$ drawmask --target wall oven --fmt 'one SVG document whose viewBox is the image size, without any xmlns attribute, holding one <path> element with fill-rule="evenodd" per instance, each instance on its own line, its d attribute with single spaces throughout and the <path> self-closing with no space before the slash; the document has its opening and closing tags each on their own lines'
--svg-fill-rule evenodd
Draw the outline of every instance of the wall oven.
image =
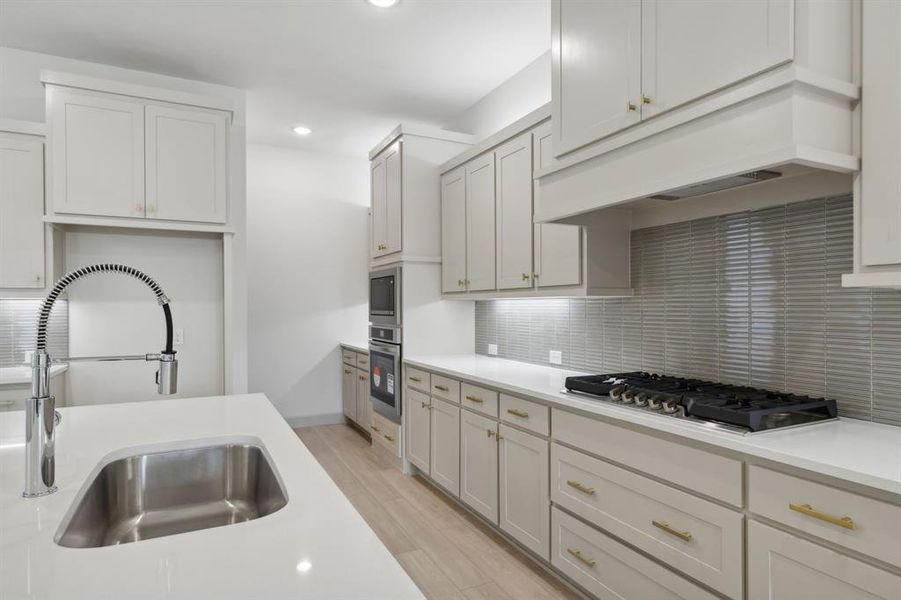
<svg viewBox="0 0 901 600">
<path fill-rule="evenodd" d="M 394 422 L 400 423 L 402 411 L 402 396 L 400 328 L 379 326 L 370 326 L 369 355 L 369 367 L 370 399 L 374 411 Z"/>
<path fill-rule="evenodd" d="M 397 327 L 401 326 L 401 266 L 369 272 L 369 319 L 372 324 Z"/>
</svg>

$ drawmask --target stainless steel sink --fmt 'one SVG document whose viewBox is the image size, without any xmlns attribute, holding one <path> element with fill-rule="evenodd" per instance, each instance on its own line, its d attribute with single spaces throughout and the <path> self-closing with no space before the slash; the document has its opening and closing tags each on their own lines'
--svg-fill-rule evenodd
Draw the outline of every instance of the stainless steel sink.
<svg viewBox="0 0 901 600">
<path fill-rule="evenodd" d="M 79 548 L 110 546 L 249 521 L 274 513 L 287 504 L 287 495 L 272 464 L 260 446 L 249 443 L 227 443 L 179 450 L 138 454 L 116 460 L 105 465 L 75 500 L 75 506 L 57 532 L 56 541 L 61 546 Z"/>
</svg>

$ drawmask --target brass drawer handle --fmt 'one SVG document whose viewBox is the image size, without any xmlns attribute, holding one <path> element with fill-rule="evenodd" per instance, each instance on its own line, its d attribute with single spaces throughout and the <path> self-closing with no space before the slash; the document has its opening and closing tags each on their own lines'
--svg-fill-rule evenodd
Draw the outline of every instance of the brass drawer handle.
<svg viewBox="0 0 901 600">
<path fill-rule="evenodd" d="M 815 509 L 810 504 L 805 504 L 789 503 L 789 509 L 829 523 L 841 527 L 851 530 L 855 529 L 854 520 L 850 517 L 837 517 Z"/>
<path fill-rule="evenodd" d="M 468 394 L 465 398 L 470 401 L 477 403 L 482 403 L 485 401 L 481 398 L 469 395 Z"/>
<path fill-rule="evenodd" d="M 656 527 L 686 542 L 691 541 L 693 536 L 689 531 L 679 531 L 671 527 L 668 523 L 660 521 L 652 520 L 652 524 Z"/>
<path fill-rule="evenodd" d="M 528 412 L 519 410 L 517 409 L 507 409 L 508 413 L 517 417 L 524 418 L 528 418 L 529 416 Z"/>
<path fill-rule="evenodd" d="M 418 383 L 421 383 L 421 378 L 410 376 L 409 379 L 410 381 Z"/>
<path fill-rule="evenodd" d="M 370 425 L 371 429 L 377 432 L 381 431 L 380 430 L 377 426 L 373 425 Z"/>
<path fill-rule="evenodd" d="M 347 369 L 345 369 L 344 372 L 344 374 L 351 374 L 351 371 Z"/>
<path fill-rule="evenodd" d="M 393 440 L 395 439 L 391 436 L 387 434 L 383 434 L 385 439 L 386 439 L 391 442 L 395 441 Z"/>
<path fill-rule="evenodd" d="M 596 565 L 596 560 L 590 559 L 583 557 L 580 550 L 575 550 L 571 548 L 567 548 L 567 552 L 585 565 L 592 568 Z"/>
<path fill-rule="evenodd" d="M 577 490 L 588 495 L 594 495 L 595 493 L 594 488 L 589 487 L 575 480 L 567 480 L 567 484 Z"/>
<path fill-rule="evenodd" d="M 450 391 L 448 390 L 450 389 L 446 386 L 442 385 L 434 385 L 434 388 L 441 391 L 446 392 Z"/>
</svg>

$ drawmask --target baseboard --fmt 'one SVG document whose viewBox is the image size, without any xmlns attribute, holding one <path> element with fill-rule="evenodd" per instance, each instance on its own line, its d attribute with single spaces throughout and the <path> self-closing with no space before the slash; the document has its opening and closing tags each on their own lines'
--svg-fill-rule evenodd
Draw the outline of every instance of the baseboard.
<svg viewBox="0 0 901 600">
<path fill-rule="evenodd" d="M 345 423 L 345 416 L 341 413 L 331 413 L 327 414 L 323 414 L 285 418 L 286 422 L 293 428 L 327 425 Z"/>
</svg>

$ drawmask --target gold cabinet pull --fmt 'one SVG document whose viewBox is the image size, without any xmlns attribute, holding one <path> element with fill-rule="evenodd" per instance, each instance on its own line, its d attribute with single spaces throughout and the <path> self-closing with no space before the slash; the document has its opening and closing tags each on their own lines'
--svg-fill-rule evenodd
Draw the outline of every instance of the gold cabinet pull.
<svg viewBox="0 0 901 600">
<path fill-rule="evenodd" d="M 628 112 L 633 112 L 637 110 L 637 106 L 629 100 L 626 105 L 627 111 Z"/>
<path fill-rule="evenodd" d="M 391 442 L 395 441 L 393 440 L 395 439 L 391 436 L 387 434 L 383 434 L 384 438 Z"/>
<path fill-rule="evenodd" d="M 360 375 L 359 378 L 361 381 L 365 381 L 366 377 L 362 375 Z"/>
<path fill-rule="evenodd" d="M 410 375 L 409 380 L 417 383 L 421 383 L 421 378 L 411 376 Z"/>
<path fill-rule="evenodd" d="M 499 434 L 500 433 L 493 430 L 489 429 L 487 431 L 487 435 L 489 438 L 493 437 L 497 440 L 503 439 L 503 436 Z"/>
<path fill-rule="evenodd" d="M 433 387 L 438 390 L 445 392 L 448 392 L 449 390 L 450 389 L 446 386 L 442 385 L 434 385 Z"/>
<path fill-rule="evenodd" d="M 529 281 L 530 277 L 530 274 L 526 273 L 522 273 L 522 280 L 525 281 Z"/>
<path fill-rule="evenodd" d="M 567 480 L 567 485 L 579 491 L 588 495 L 595 495 L 595 489 L 587 486 L 576 480 Z"/>
<path fill-rule="evenodd" d="M 854 520 L 850 517 L 838 517 L 815 509 L 809 504 L 805 504 L 789 503 L 790 510 L 812 517 L 849 530 L 855 530 Z"/>
<path fill-rule="evenodd" d="M 507 409 L 508 413 L 517 417 L 524 418 L 528 418 L 529 416 L 528 412 L 519 410 L 517 409 Z"/>
<path fill-rule="evenodd" d="M 431 404 L 428 404 L 424 402 L 421 402 L 421 404 L 422 408 L 429 409 L 429 410 L 432 408 Z"/>
<path fill-rule="evenodd" d="M 593 568 L 596 564 L 595 560 L 583 557 L 580 550 L 576 550 L 568 547 L 567 552 L 585 565 Z"/>
<path fill-rule="evenodd" d="M 345 369 L 344 372 L 344 374 L 351 374 L 351 371 L 347 369 Z"/>
<path fill-rule="evenodd" d="M 458 285 L 458 287 L 462 287 L 465 285 L 465 281 L 461 279 L 459 279 L 457 283 Z"/>
<path fill-rule="evenodd" d="M 676 537 L 686 542 L 691 541 L 693 536 L 689 531 L 679 531 L 671 527 L 667 522 L 652 520 L 652 524 L 659 529 Z"/>
<path fill-rule="evenodd" d="M 484 401 L 482 398 L 469 395 L 468 394 L 465 398 L 470 401 L 477 403 L 483 403 Z"/>
<path fill-rule="evenodd" d="M 370 425 L 371 429 L 377 432 L 381 431 L 380 430 L 377 426 L 373 425 Z"/>
<path fill-rule="evenodd" d="M 649 104 L 651 103 L 651 99 L 647 96 L 643 94 L 642 95 L 642 103 L 645 104 Z"/>
</svg>

